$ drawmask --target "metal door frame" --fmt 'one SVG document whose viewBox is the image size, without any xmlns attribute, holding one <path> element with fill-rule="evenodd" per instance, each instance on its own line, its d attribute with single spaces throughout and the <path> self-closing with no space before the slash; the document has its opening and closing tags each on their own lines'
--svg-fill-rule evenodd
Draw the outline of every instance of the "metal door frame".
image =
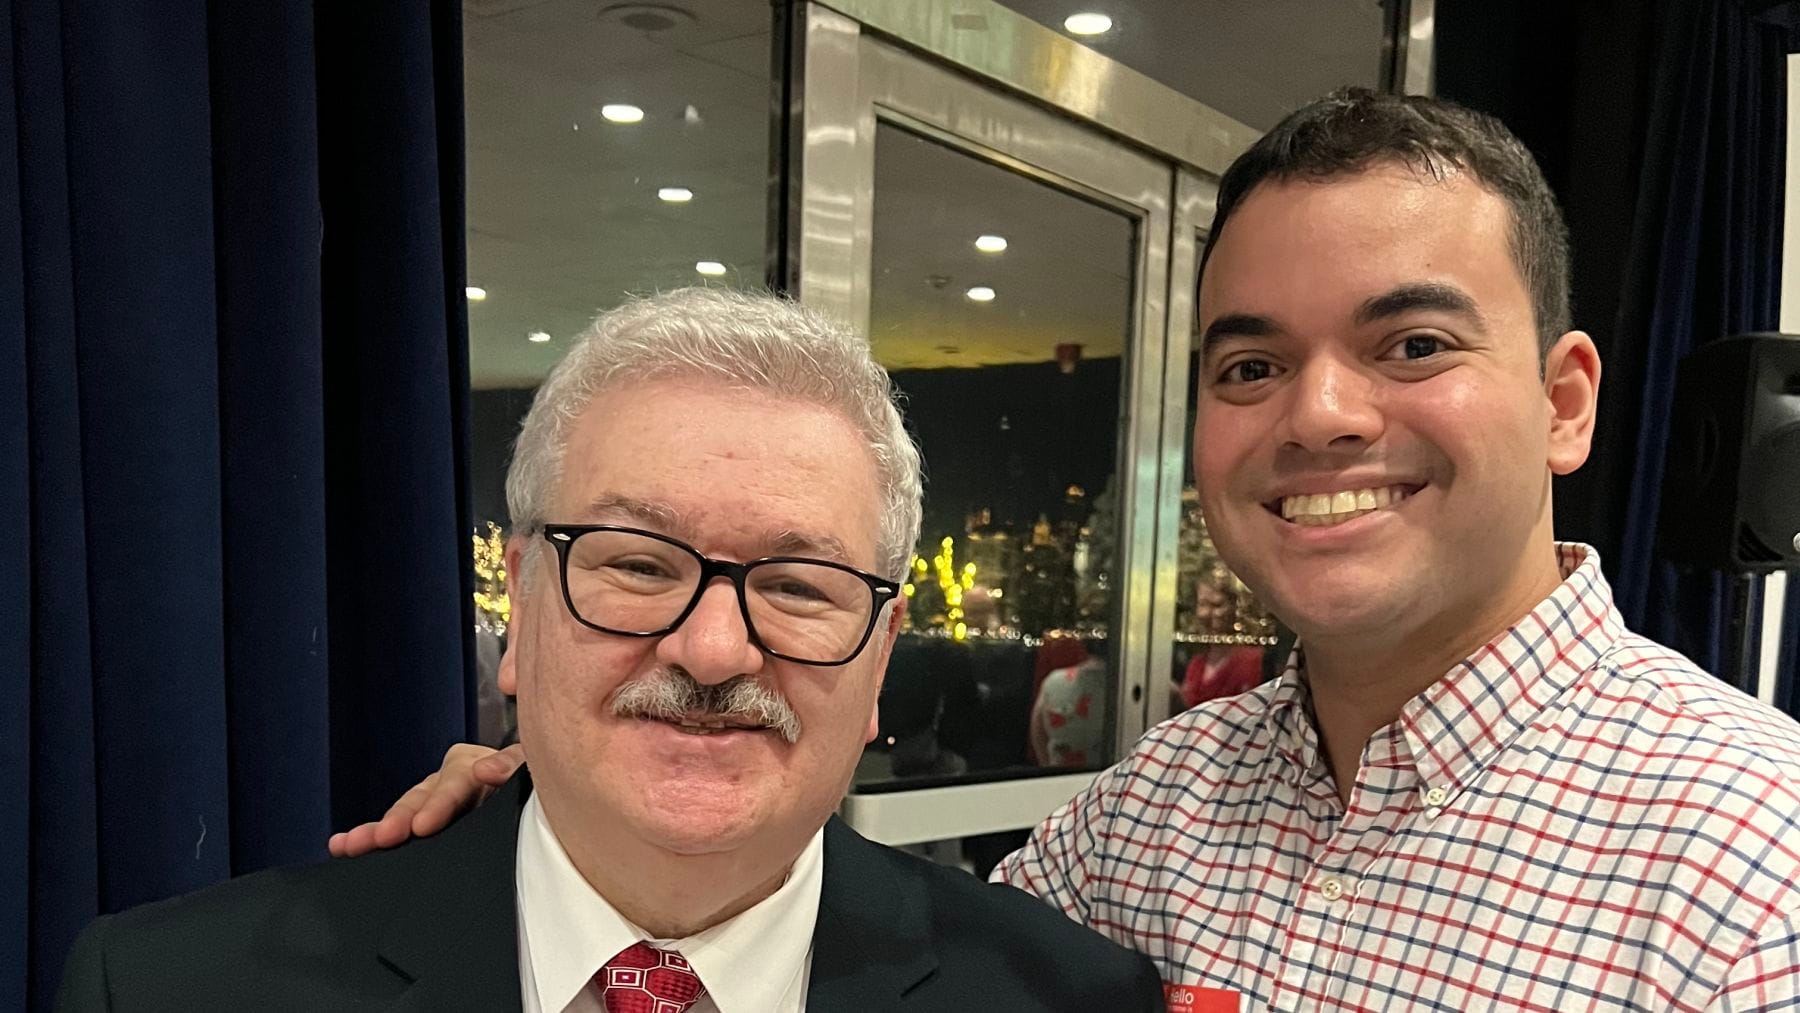
<svg viewBox="0 0 1800 1013">
<path fill-rule="evenodd" d="M 802 301 L 867 331 L 869 321 L 876 124 L 884 121 L 1133 216 L 1137 223 L 1132 320 L 1120 417 L 1120 620 L 1115 631 L 1118 686 L 1116 737 L 1123 749 L 1147 728 L 1153 699 L 1166 698 L 1168 644 L 1155 648 L 1153 630 L 1166 625 L 1173 599 L 1157 595 L 1157 542 L 1166 511 L 1159 508 L 1171 456 L 1177 483 L 1181 469 L 1180 442 L 1168 448 L 1166 347 L 1169 335 L 1171 203 L 1178 186 L 1174 164 L 898 46 L 836 12 L 815 4 L 805 7 L 798 40 L 804 74 L 789 164 L 800 169 L 789 189 L 791 290 Z M 850 795 L 842 808 L 846 818 L 868 835 L 890 843 L 907 843 L 1031 825 L 1092 780 L 1092 772 L 1020 777 L 995 782 Z M 1192 294 L 1178 330 L 1185 350 Z M 1176 391 L 1185 383 L 1186 358 L 1183 350 Z M 1160 653 L 1162 669 L 1150 667 Z"/>
</svg>

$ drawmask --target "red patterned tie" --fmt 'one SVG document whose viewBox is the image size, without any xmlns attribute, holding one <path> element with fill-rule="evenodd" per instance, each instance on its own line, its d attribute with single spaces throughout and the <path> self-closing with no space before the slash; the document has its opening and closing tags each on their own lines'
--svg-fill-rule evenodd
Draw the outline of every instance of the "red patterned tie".
<svg viewBox="0 0 1800 1013">
<path fill-rule="evenodd" d="M 705 994 L 705 988 L 686 960 L 676 951 L 654 949 L 641 941 L 622 951 L 606 963 L 593 978 L 607 1013 L 687 1013 Z"/>
</svg>

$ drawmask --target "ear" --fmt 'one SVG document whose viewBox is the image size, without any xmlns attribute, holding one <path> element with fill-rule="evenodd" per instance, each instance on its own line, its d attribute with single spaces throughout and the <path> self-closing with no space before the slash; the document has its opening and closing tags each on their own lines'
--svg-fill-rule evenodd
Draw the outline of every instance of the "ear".
<svg viewBox="0 0 1800 1013">
<path fill-rule="evenodd" d="M 1551 349 L 1544 363 L 1544 391 L 1550 411 L 1550 421 L 1547 464 L 1554 475 L 1568 475 L 1582 466 L 1590 452 L 1597 411 L 1597 398 L 1602 369 L 1596 346 L 1589 335 L 1580 331 L 1572 331 L 1563 335 Z"/>
<path fill-rule="evenodd" d="M 874 673 L 875 689 L 864 742 L 873 742 L 879 733 L 879 703 L 881 692 L 894 644 L 903 626 L 905 598 L 899 598 L 889 604 L 889 614 L 876 633 L 880 638 Z"/>
<path fill-rule="evenodd" d="M 517 536 L 508 540 L 504 557 L 507 576 L 507 588 L 511 611 L 511 631 L 497 670 L 497 683 L 499 690 L 509 696 L 517 696 L 517 648 L 519 627 L 524 611 L 524 573 L 522 567 L 526 562 L 525 556 L 530 547 L 528 540 Z"/>
<path fill-rule="evenodd" d="M 502 654 L 497 671 L 497 686 L 502 693 L 508 696 L 517 697 L 516 649 L 509 643 Z"/>
</svg>

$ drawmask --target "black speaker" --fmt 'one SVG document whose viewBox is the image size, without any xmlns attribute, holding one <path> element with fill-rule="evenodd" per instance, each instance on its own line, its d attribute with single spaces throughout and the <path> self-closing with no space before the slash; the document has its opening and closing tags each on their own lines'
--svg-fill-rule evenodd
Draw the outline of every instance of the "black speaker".
<svg viewBox="0 0 1800 1013">
<path fill-rule="evenodd" d="M 1666 558 L 1689 565 L 1748 574 L 1800 568 L 1800 336 L 1761 332 L 1717 340 L 1695 349 L 1679 366 L 1665 465 L 1658 546 Z"/>
</svg>

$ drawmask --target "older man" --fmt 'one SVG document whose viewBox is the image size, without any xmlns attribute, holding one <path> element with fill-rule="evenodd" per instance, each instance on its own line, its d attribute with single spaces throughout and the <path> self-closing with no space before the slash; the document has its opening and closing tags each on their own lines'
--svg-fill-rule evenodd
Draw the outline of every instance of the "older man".
<svg viewBox="0 0 1800 1013">
<path fill-rule="evenodd" d="M 382 1002 L 415 1009 L 796 1013 L 800 1010 L 1160 1009 L 1162 993 L 1151 965 L 1009 887 L 991 886 L 867 842 L 832 817 L 864 743 L 875 735 L 878 691 L 901 615 L 894 603 L 919 523 L 920 469 L 883 372 L 856 335 L 778 299 L 695 289 L 633 303 L 600 317 L 544 383 L 525 422 L 507 484 L 515 529 L 506 557 L 521 581 L 500 684 L 518 697 L 520 740 L 531 765 L 479 814 L 440 838 L 366 859 L 270 872 L 96 922 L 69 959 L 63 1009 L 341 1009 Z"/>
<path fill-rule="evenodd" d="M 1552 538 L 1551 479 L 1583 464 L 1593 432 L 1600 363 L 1591 338 L 1570 328 L 1567 230 L 1531 155 L 1496 121 L 1443 102 L 1350 89 L 1297 110 L 1236 161 L 1223 178 L 1199 292 L 1203 351 L 1193 458 L 1204 511 L 1221 556 L 1302 640 L 1281 678 L 1245 694 L 1207 703 L 1155 729 L 997 868 L 996 875 L 1156 960 L 1167 982 L 1199 1008 L 1309 1009 L 1758 1010 L 1800 1006 L 1800 726 L 1625 628 L 1592 549 Z M 419 832 L 474 790 L 460 773 L 420 813 Z"/>
</svg>

